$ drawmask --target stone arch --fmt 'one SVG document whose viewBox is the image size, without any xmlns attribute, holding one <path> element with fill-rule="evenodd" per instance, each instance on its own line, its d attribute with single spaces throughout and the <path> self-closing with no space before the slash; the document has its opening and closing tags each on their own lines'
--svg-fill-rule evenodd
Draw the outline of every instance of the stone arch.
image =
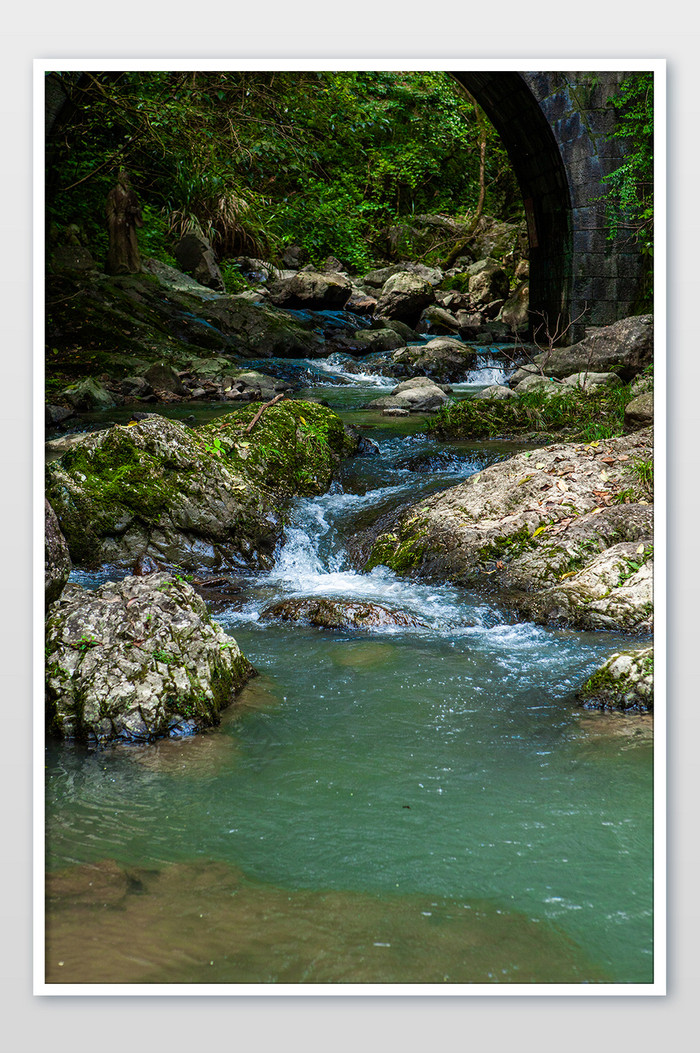
<svg viewBox="0 0 700 1053">
<path fill-rule="evenodd" d="M 567 335 L 568 342 L 582 338 L 586 327 L 605 325 L 637 312 L 643 277 L 643 262 L 637 246 L 623 231 L 615 241 L 608 240 L 602 198 L 605 191 L 604 177 L 618 166 L 623 158 L 621 142 L 608 137 L 615 127 L 615 111 L 607 101 L 627 74 L 623 72 L 471 72 L 451 72 L 480 104 L 501 137 L 521 189 L 526 212 L 530 250 L 530 307 L 546 315 L 552 327 L 559 316 L 566 324 L 578 318 Z"/>
</svg>

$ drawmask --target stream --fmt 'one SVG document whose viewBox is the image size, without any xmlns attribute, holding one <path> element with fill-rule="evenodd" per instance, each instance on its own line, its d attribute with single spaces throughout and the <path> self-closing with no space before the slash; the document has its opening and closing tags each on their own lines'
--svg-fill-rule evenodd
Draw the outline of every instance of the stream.
<svg viewBox="0 0 700 1053">
<path fill-rule="evenodd" d="M 96 751 L 50 743 L 46 750 L 47 978 L 56 983 L 607 983 L 649 983 L 652 979 L 652 718 L 583 711 L 572 702 L 575 690 L 613 651 L 640 642 L 619 633 L 560 631 L 517 621 L 482 594 L 446 585 L 409 582 L 380 566 L 367 575 L 354 569 L 346 548 L 357 533 L 383 512 L 450 486 L 523 447 L 510 441 L 437 442 L 423 432 L 424 417 L 386 418 L 363 407 L 397 382 L 388 377 L 345 371 L 341 357 L 277 364 L 310 384 L 295 397 L 320 397 L 378 446 L 378 454 L 349 460 L 328 495 L 298 501 L 273 567 L 265 573 L 241 572 L 234 590 L 212 602 L 211 612 L 261 674 L 246 686 L 217 729 L 196 737 Z M 265 607 L 286 598 L 312 595 L 372 600 L 414 614 L 418 628 L 388 626 L 369 631 L 328 630 L 260 619 Z M 465 398 L 505 375 L 488 350 L 466 382 L 452 387 Z M 106 567 L 98 575 L 74 571 L 72 579 L 93 588 L 111 576 Z M 236 407 L 211 403 L 195 410 L 201 421 Z M 156 408 L 175 418 L 193 413 L 192 403 Z M 274 361 L 249 364 L 273 372 Z"/>
</svg>

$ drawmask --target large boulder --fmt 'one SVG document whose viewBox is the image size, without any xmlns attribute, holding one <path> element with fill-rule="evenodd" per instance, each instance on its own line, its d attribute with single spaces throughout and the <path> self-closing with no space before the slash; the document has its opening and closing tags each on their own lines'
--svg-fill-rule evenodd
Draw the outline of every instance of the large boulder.
<svg viewBox="0 0 700 1053">
<path fill-rule="evenodd" d="M 174 254 L 180 268 L 185 272 L 193 277 L 196 282 L 203 286 L 223 292 L 225 288 L 223 278 L 217 262 L 215 254 L 209 241 L 201 235 L 194 233 L 188 233 L 179 240 L 174 249 Z"/>
<path fill-rule="evenodd" d="M 269 299 L 276 306 L 291 309 L 326 310 L 341 310 L 345 305 L 353 291 L 352 283 L 345 275 L 334 272 L 318 272 L 309 270 L 299 272 L 292 277 L 275 282 L 269 288 Z"/>
<path fill-rule="evenodd" d="M 650 632 L 652 619 L 653 510 L 630 467 L 651 454 L 652 433 L 648 430 L 594 444 L 564 443 L 522 453 L 473 475 L 462 483 L 395 514 L 392 521 L 378 524 L 365 569 L 384 564 L 395 570 L 431 580 L 448 581 L 498 592 L 506 605 L 538 621 L 584 628 L 624 629 L 633 632 Z"/>
<path fill-rule="evenodd" d="M 252 303 L 239 294 L 220 298 L 206 306 L 206 317 L 215 324 L 228 336 L 235 338 L 238 353 L 243 357 L 255 358 L 270 357 L 318 357 L 327 353 L 322 337 L 314 331 L 311 324 L 293 317 L 284 310 L 265 304 Z"/>
<path fill-rule="evenodd" d="M 71 562 L 68 547 L 61 531 L 55 514 L 49 502 L 45 500 L 45 600 L 47 605 L 57 599 L 68 581 L 71 569 Z"/>
<path fill-rule="evenodd" d="M 382 288 L 374 315 L 380 318 L 396 319 L 414 327 L 418 321 L 424 308 L 435 301 L 434 287 L 424 278 L 409 271 L 400 271 L 387 279 Z"/>
<path fill-rule="evenodd" d="M 204 602 L 184 579 L 157 572 L 143 577 L 128 577 L 117 583 L 109 582 L 92 592 L 72 583 L 49 609 L 46 627 L 46 708 L 48 729 L 60 738 L 100 744 L 114 740 L 149 741 L 162 736 L 194 732 L 218 723 L 220 711 L 232 702 L 235 693 L 255 672 L 238 647 L 210 618 Z"/>
<path fill-rule="evenodd" d="M 497 260 L 490 258 L 480 260 L 466 269 L 469 276 L 469 295 L 472 302 L 475 306 L 486 305 L 499 300 L 505 300 L 509 294 L 509 279 L 501 264 Z"/>
<path fill-rule="evenodd" d="M 477 353 L 475 349 L 457 339 L 446 337 L 437 337 L 424 344 L 406 346 L 393 353 L 392 360 L 395 375 L 400 376 L 424 375 L 442 383 L 456 382 L 465 380 L 469 371 L 476 367 Z"/>
<path fill-rule="evenodd" d="M 654 678 L 654 655 L 653 646 L 643 648 L 619 652 L 612 655 L 603 666 L 591 675 L 577 693 L 577 699 L 586 709 L 611 709 L 646 712 L 653 710 Z"/>
<path fill-rule="evenodd" d="M 268 565 L 284 527 L 284 510 L 294 496 L 320 494 L 329 487 L 341 459 L 356 448 L 358 437 L 349 433 L 334 412 L 317 404 L 291 400 L 269 407 L 249 431 L 259 407 L 253 403 L 196 431 L 155 414 L 126 426 L 119 425 L 81 438 L 58 460 L 47 466 L 46 491 L 64 534 L 74 563 L 88 565 L 115 562 L 131 564 L 146 553 L 163 562 L 190 567 L 229 565 Z"/>
<path fill-rule="evenodd" d="M 644 315 L 623 319 L 591 333 L 576 344 L 536 355 L 533 360 L 535 366 L 526 366 L 511 377 L 511 383 L 516 384 L 527 374 L 542 368 L 548 377 L 563 378 L 580 372 L 599 373 L 615 372 L 625 384 L 630 381 L 653 362 L 653 315 Z"/>
</svg>

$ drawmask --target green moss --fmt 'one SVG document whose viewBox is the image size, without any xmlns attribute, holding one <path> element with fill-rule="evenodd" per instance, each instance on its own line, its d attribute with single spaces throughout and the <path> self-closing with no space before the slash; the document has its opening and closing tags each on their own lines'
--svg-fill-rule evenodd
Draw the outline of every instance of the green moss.
<svg viewBox="0 0 700 1053">
<path fill-rule="evenodd" d="M 499 560 L 505 558 L 509 560 L 514 558 L 528 548 L 535 548 L 537 545 L 527 527 L 523 527 L 509 535 L 500 535 L 478 550 L 479 555 L 484 561 Z"/>
<path fill-rule="evenodd" d="M 119 522 L 136 517 L 144 522 L 155 523 L 183 488 L 183 472 L 176 472 L 164 465 L 161 458 L 136 446 L 128 434 L 128 428 L 117 426 L 109 430 L 101 444 L 93 447 L 78 444 L 67 451 L 58 463 L 47 466 L 46 494 L 57 515 L 75 563 L 90 562 L 99 544 L 99 538 L 117 531 Z M 60 477 L 64 471 L 78 484 L 67 488 Z"/>
<path fill-rule="evenodd" d="M 377 537 L 369 558 L 363 570 L 368 571 L 379 565 L 387 566 L 399 574 L 409 574 L 419 565 L 426 549 L 426 543 L 417 536 L 410 536 L 404 539 L 391 532 Z"/>
<path fill-rule="evenodd" d="M 251 431 L 246 430 L 261 407 L 259 403 L 252 403 L 242 409 L 218 418 L 197 432 L 206 449 L 219 451 L 231 468 L 284 500 L 295 495 L 314 496 L 326 491 L 341 459 L 355 451 L 357 441 L 349 435 L 339 417 L 327 407 L 299 400 L 286 400 L 265 410 Z"/>
<path fill-rule="evenodd" d="M 645 712 L 653 708 L 653 700 L 651 696 L 647 697 L 641 694 L 637 686 L 639 679 L 653 675 L 653 649 L 649 654 L 644 656 L 640 664 L 637 651 L 620 652 L 637 660 L 630 674 L 614 677 L 611 672 L 612 659 L 588 678 L 577 694 L 578 700 L 584 705 L 590 708 L 633 710 Z"/>
</svg>

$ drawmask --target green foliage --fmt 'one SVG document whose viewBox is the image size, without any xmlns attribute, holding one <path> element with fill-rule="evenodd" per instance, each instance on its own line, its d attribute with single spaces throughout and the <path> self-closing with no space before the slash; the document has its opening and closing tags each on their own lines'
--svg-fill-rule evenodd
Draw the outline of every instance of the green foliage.
<svg viewBox="0 0 700 1053">
<path fill-rule="evenodd" d="M 616 128 L 610 137 L 621 145 L 624 156 L 622 163 L 605 178 L 607 184 L 606 209 L 610 240 L 617 238 L 621 231 L 628 230 L 630 236 L 639 246 L 648 264 L 643 308 L 651 304 L 652 277 L 654 197 L 654 72 L 637 72 L 629 75 L 621 82 L 618 92 L 609 101 L 616 110 Z"/>
<path fill-rule="evenodd" d="M 622 435 L 624 427 L 624 408 L 631 397 L 627 385 L 615 389 L 590 393 L 568 390 L 554 395 L 541 391 L 526 392 L 514 399 L 498 400 L 479 400 L 469 399 L 457 402 L 449 402 L 439 409 L 428 424 L 428 430 L 442 438 L 464 438 L 507 435 L 525 432 L 539 434 L 556 433 L 587 442 Z"/>
<path fill-rule="evenodd" d="M 628 470 L 633 473 L 642 487 L 649 495 L 653 495 L 654 487 L 654 461 L 651 459 L 636 459 Z"/>
<path fill-rule="evenodd" d="M 423 212 L 470 213 L 478 199 L 479 135 L 487 127 L 486 211 L 513 219 L 521 213 L 517 185 L 498 137 L 450 75 L 440 72 L 337 71 L 267 72 L 130 71 L 73 74 L 54 72 L 70 99 L 66 120 L 54 130 L 47 148 L 47 205 L 50 221 L 59 226 L 78 223 L 95 255 L 105 254 L 104 202 L 120 167 L 126 167 L 143 207 L 145 223 L 138 236 L 145 256 L 152 253 L 168 261 L 174 238 L 191 229 L 210 237 L 223 264 L 237 254 L 277 259 L 287 243 L 300 243 L 315 264 L 330 254 L 359 269 L 384 255 L 389 225 Z"/>
</svg>

